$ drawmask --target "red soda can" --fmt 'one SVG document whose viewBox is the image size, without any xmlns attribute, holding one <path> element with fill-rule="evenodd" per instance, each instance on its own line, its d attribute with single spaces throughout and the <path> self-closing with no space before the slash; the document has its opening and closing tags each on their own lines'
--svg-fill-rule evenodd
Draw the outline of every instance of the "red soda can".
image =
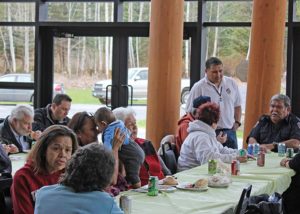
<svg viewBox="0 0 300 214">
<path fill-rule="evenodd" d="M 258 153 L 257 160 L 257 165 L 263 167 L 265 164 L 265 153 L 261 151 L 261 152 Z"/>
<path fill-rule="evenodd" d="M 237 175 L 237 161 L 235 160 L 233 160 L 231 164 L 231 174 L 233 175 Z"/>
</svg>

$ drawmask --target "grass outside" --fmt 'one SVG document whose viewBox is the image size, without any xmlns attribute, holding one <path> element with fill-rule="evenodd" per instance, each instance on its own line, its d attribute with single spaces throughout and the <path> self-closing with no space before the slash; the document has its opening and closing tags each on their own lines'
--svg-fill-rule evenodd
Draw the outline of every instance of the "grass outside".
<svg viewBox="0 0 300 214">
<path fill-rule="evenodd" d="M 72 99 L 72 103 L 75 104 L 98 104 L 100 103 L 98 99 L 98 98 L 93 97 L 91 93 L 92 93 L 92 90 L 88 88 L 89 89 L 73 88 L 70 88 L 66 89 L 66 94 L 68 94 Z M 147 104 L 147 101 L 145 100 L 133 100 L 133 104 L 136 105 L 140 105 Z M 131 101 L 129 99 L 128 103 L 130 104 Z"/>
<path fill-rule="evenodd" d="M 90 88 L 86 89 L 76 88 L 68 88 L 70 89 L 66 89 L 66 94 L 68 94 L 72 99 L 72 103 L 75 104 L 99 104 L 99 100 L 91 95 L 92 91 Z"/>
</svg>

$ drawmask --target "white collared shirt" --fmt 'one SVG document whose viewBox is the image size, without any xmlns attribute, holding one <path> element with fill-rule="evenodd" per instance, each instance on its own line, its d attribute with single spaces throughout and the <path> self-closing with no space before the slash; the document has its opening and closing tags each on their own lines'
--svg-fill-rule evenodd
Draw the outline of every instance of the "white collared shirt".
<svg viewBox="0 0 300 214">
<path fill-rule="evenodd" d="M 220 115 L 220 119 L 218 123 L 218 128 L 223 128 L 232 129 L 235 120 L 234 117 L 234 108 L 240 106 L 241 106 L 241 96 L 237 85 L 235 81 L 231 77 L 223 76 L 219 89 L 212 83 L 208 80 L 206 76 L 205 76 L 193 86 L 190 92 L 188 100 L 187 99 L 186 110 L 187 112 L 191 112 L 193 108 L 193 100 L 201 95 L 209 96 L 211 99 L 211 101 L 217 103 L 220 107 L 221 114 Z"/>
</svg>

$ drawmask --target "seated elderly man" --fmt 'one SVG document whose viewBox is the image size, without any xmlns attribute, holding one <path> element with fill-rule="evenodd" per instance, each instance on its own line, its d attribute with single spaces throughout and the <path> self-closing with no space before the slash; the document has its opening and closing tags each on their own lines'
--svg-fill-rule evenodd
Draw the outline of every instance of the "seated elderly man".
<svg viewBox="0 0 300 214">
<path fill-rule="evenodd" d="M 281 94 L 276 94 L 271 98 L 269 112 L 270 110 L 270 115 L 265 115 L 261 116 L 259 120 L 253 128 L 250 133 L 247 139 L 247 143 L 251 144 L 255 143 L 259 143 L 263 147 L 270 150 L 277 151 L 277 147 L 279 142 L 285 144 L 287 148 L 291 148 L 298 149 L 300 142 L 300 122 L 299 118 L 292 114 L 291 111 L 290 99 L 288 96 Z"/>
<path fill-rule="evenodd" d="M 70 120 L 67 116 L 70 109 L 72 100 L 68 95 L 64 94 L 57 94 L 53 99 L 52 104 L 48 104 L 45 108 L 40 108 L 35 110 L 34 115 L 33 130 L 38 130 L 43 131 L 48 127 L 52 125 L 67 125 Z"/>
<path fill-rule="evenodd" d="M 2 144 L 6 144 L 5 149 L 7 151 L 10 153 L 21 152 L 30 149 L 32 140 L 29 136 L 32 132 L 32 127 L 33 117 L 34 113 L 32 107 L 28 105 L 18 105 L 12 109 L 11 113 L 0 125 L 0 141 Z"/>
</svg>

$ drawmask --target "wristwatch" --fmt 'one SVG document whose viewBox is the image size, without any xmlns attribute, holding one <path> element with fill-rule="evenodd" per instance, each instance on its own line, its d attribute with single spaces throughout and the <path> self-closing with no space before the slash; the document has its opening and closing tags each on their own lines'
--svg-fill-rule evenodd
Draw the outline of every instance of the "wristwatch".
<svg viewBox="0 0 300 214">
<path fill-rule="evenodd" d="M 239 127 L 241 126 L 241 122 L 237 121 L 235 121 L 236 125 L 237 123 Z"/>
<path fill-rule="evenodd" d="M 273 144 L 274 149 L 273 150 L 277 151 L 278 149 L 278 143 L 276 142 L 271 143 Z"/>
</svg>

